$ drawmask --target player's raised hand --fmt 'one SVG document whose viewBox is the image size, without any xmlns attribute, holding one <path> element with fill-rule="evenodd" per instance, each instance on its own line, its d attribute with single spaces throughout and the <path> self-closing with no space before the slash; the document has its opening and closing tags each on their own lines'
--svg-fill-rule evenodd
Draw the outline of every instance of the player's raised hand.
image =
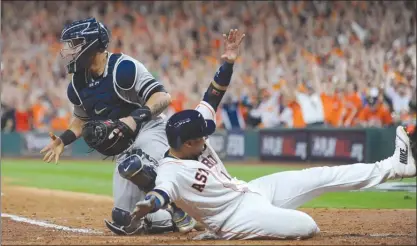
<svg viewBox="0 0 417 246">
<path fill-rule="evenodd" d="M 239 48 L 242 41 L 245 36 L 245 34 L 240 32 L 236 29 L 231 29 L 228 35 L 224 34 L 223 33 L 224 43 L 224 52 L 221 58 L 230 63 L 234 63 L 237 58 L 239 54 Z"/>
<path fill-rule="evenodd" d="M 42 154 L 44 154 L 43 161 L 45 161 L 49 163 L 52 159 L 55 159 L 55 163 L 57 164 L 60 156 L 63 152 L 64 148 L 64 145 L 60 138 L 57 137 L 57 136 L 50 132 L 49 134 L 52 141 L 44 148 L 39 152 Z"/>
</svg>

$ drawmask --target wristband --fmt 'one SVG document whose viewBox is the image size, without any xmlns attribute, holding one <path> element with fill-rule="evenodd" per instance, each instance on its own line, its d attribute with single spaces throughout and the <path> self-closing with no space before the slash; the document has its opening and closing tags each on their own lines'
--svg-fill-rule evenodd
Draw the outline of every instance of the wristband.
<svg viewBox="0 0 417 246">
<path fill-rule="evenodd" d="M 164 191 L 157 189 L 151 190 L 153 191 L 148 192 L 145 198 L 145 200 L 149 200 L 153 195 L 155 198 L 155 202 L 154 206 L 151 211 L 151 212 L 155 212 L 159 210 L 162 207 L 166 206 L 169 202 L 169 197 Z"/>
<path fill-rule="evenodd" d="M 67 130 L 59 136 L 59 137 L 63 143 L 64 145 L 65 146 L 70 144 L 76 140 L 77 138 L 74 132 L 73 131 L 68 129 L 69 130 Z"/>
<path fill-rule="evenodd" d="M 233 72 L 233 64 L 226 62 L 224 62 L 220 68 L 219 68 L 214 77 L 214 81 L 220 86 L 225 86 L 227 87 L 230 83 Z"/>
<path fill-rule="evenodd" d="M 142 106 L 142 107 L 135 110 L 129 115 L 132 116 L 135 121 L 137 125 L 137 128 L 139 128 L 142 123 L 146 121 L 148 121 L 152 119 L 152 114 L 150 108 L 147 106 Z"/>
</svg>

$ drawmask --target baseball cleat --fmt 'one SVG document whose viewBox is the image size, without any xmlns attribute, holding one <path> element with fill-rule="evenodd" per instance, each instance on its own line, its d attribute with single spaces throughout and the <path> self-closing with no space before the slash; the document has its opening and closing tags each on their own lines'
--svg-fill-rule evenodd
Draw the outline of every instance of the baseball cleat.
<svg viewBox="0 0 417 246">
<path fill-rule="evenodd" d="M 193 230 L 197 223 L 195 219 L 194 219 L 185 212 L 179 213 L 181 212 L 177 212 L 172 214 L 173 220 L 179 232 L 183 233 L 187 233 L 192 231 Z"/>
<path fill-rule="evenodd" d="M 169 206 L 168 204 L 167 211 L 171 212 L 172 219 L 176 228 L 176 231 L 178 231 L 182 233 L 187 233 L 192 231 L 197 225 L 197 221 L 186 213 L 186 212 L 179 208 L 174 204 L 170 204 Z"/>
<path fill-rule="evenodd" d="M 398 126 L 396 130 L 395 149 L 393 157 L 394 165 L 393 163 L 393 168 L 396 176 L 400 178 L 407 178 L 416 176 L 416 165 L 415 160 L 413 156 L 414 149 L 411 148 L 412 141 L 406 131 L 404 127 Z M 414 147 L 414 142 L 413 145 Z"/>
</svg>

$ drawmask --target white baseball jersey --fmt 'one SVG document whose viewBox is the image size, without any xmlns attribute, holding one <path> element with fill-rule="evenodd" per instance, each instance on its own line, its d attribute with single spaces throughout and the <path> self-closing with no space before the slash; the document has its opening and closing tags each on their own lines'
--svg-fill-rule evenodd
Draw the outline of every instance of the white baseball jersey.
<svg viewBox="0 0 417 246">
<path fill-rule="evenodd" d="M 180 160 L 173 157 L 166 157 L 160 161 L 155 189 L 162 190 L 169 196 L 170 200 L 203 224 L 221 239 L 284 239 L 307 238 L 316 234 L 320 231 L 314 220 L 308 214 L 294 209 L 325 192 L 330 192 L 371 187 L 393 177 L 393 165 L 397 160 L 391 158 L 372 164 L 359 164 L 330 167 L 318 167 L 296 171 L 282 172 L 258 178 L 248 183 L 230 177 L 222 162 L 207 142 L 207 148 L 200 157 L 199 161 L 189 160 Z M 202 101 L 196 109 L 206 118 L 214 120 L 215 114 L 211 106 Z"/>
<path fill-rule="evenodd" d="M 189 160 L 181 160 L 171 157 L 167 157 L 161 160 L 157 172 L 156 185 L 155 189 L 159 189 L 165 191 L 173 202 L 187 212 L 194 218 L 203 223 L 209 228 L 216 230 L 221 226 L 223 221 L 236 209 L 239 204 L 239 197 L 248 190 L 247 183 L 231 177 L 225 168 L 223 163 L 210 145 L 207 140 L 205 152 L 199 157 L 199 161 Z M 203 100 L 196 109 L 203 115 L 205 119 L 215 120 L 215 112 L 211 106 Z"/>
</svg>

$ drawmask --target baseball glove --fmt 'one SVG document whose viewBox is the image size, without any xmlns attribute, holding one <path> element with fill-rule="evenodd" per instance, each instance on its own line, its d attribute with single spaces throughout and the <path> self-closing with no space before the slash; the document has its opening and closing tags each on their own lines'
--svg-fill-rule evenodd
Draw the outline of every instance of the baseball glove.
<svg viewBox="0 0 417 246">
<path fill-rule="evenodd" d="M 90 121 L 85 124 L 82 131 L 82 135 L 85 141 L 90 148 L 94 149 L 100 153 L 106 156 L 112 156 L 117 155 L 121 153 L 127 149 L 133 143 L 135 139 L 135 134 L 133 130 L 123 122 L 119 120 L 98 120 L 94 121 Z"/>
</svg>

